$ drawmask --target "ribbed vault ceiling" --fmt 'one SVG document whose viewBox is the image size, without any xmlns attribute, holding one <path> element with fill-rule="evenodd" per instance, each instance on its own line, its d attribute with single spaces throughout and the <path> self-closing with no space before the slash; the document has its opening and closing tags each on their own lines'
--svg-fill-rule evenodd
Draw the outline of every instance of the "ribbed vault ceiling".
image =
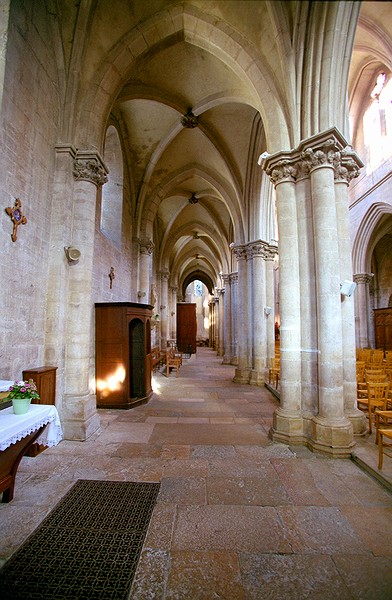
<svg viewBox="0 0 392 600">
<path fill-rule="evenodd" d="M 245 206 L 250 165 L 255 161 L 255 154 L 250 155 L 250 149 L 254 143 L 252 136 L 260 119 L 254 92 L 237 72 L 204 48 L 177 35 L 167 39 L 134 63 L 126 81 L 114 103 L 112 113 L 121 125 L 132 178 L 131 187 L 136 197 L 135 212 L 139 235 L 154 240 L 154 257 L 156 269 L 169 269 L 171 285 L 178 285 L 204 274 L 207 281 L 219 283 L 219 273 L 232 271 L 229 244 L 233 241 L 240 242 L 246 237 Z M 367 73 L 369 85 L 378 64 L 391 59 L 391 50 L 383 44 L 384 35 L 386 3 L 363 2 L 358 30 L 353 51 L 349 83 L 351 109 L 355 109 Z M 190 108 L 197 119 L 196 127 L 183 127 L 182 119 Z"/>
<path fill-rule="evenodd" d="M 141 233 L 153 239 L 155 246 L 154 255 L 158 269 L 169 268 L 172 283 L 179 284 L 192 273 L 200 275 L 200 271 L 216 284 L 220 271 L 227 272 L 231 269 L 229 243 L 243 235 L 243 198 L 246 179 L 249 149 L 254 121 L 258 113 L 250 104 L 250 93 L 237 75 L 220 60 L 202 48 L 194 46 L 182 39 L 173 39 L 167 45 L 136 63 L 117 99 L 113 111 L 125 130 L 133 179 L 132 184 L 138 199 L 138 215 Z M 190 108 L 197 119 L 197 127 L 185 127 L 181 121 Z"/>
</svg>

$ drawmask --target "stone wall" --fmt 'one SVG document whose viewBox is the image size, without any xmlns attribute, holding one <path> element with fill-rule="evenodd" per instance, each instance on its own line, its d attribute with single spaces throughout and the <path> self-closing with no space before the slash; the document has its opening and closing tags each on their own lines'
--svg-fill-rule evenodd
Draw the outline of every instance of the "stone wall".
<svg viewBox="0 0 392 600">
<path fill-rule="evenodd" d="M 2 309 L 0 315 L 0 378 L 5 379 L 21 378 L 23 369 L 41 366 L 44 359 L 46 294 L 51 283 L 48 279 L 49 254 L 56 250 L 50 247 L 50 232 L 52 212 L 52 188 L 54 160 L 54 147 L 58 134 L 58 126 L 60 115 L 59 93 L 61 72 L 57 69 L 51 34 L 44 3 L 29 2 L 11 6 L 6 57 L 3 100 L 1 110 L 0 196 L 2 200 L 0 224 L 0 268 L 1 274 L 0 301 Z M 16 198 L 21 199 L 21 209 L 28 222 L 17 227 L 17 241 L 12 241 L 13 224 L 4 209 L 14 206 Z"/>
</svg>

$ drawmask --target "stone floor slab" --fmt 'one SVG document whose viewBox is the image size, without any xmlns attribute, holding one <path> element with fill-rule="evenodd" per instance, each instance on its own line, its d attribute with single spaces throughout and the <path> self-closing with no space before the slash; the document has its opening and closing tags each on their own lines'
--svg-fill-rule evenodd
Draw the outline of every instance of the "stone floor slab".
<svg viewBox="0 0 392 600">
<path fill-rule="evenodd" d="M 336 598 L 340 600 L 353 600 L 350 591 L 331 558 L 327 555 L 318 556 L 262 554 L 247 554 L 241 553 L 240 560 L 242 578 L 247 600 L 304 600 L 308 599 L 329 600 Z"/>
<path fill-rule="evenodd" d="M 290 446 L 273 441 L 268 437 L 274 412 L 280 401 L 265 388 L 233 383 L 235 366 L 225 365 L 212 349 L 203 348 L 183 363 L 179 377 L 154 374 L 154 393 L 149 402 L 129 410 L 99 409 L 100 428 L 85 442 L 65 440 L 34 458 L 24 456 L 18 469 L 14 500 L 0 506 L 0 565 L 10 556 L 52 509 L 60 498 L 78 478 L 162 482 L 162 491 L 153 513 L 131 595 L 132 600 L 212 600 L 217 597 L 227 600 L 287 600 L 309 598 L 320 600 L 391 600 L 392 553 L 391 549 L 392 493 L 353 461 L 320 457 L 303 446 Z M 362 459 L 377 468 L 377 449 L 372 436 L 358 439 Z M 385 459 L 382 474 L 392 483 L 392 459 Z"/>
<path fill-rule="evenodd" d="M 270 507 L 250 506 L 196 506 L 194 507 L 179 507 L 177 523 L 173 539 L 173 549 L 180 551 L 196 550 L 268 552 L 290 553 L 292 550 L 276 510 Z"/>
</svg>

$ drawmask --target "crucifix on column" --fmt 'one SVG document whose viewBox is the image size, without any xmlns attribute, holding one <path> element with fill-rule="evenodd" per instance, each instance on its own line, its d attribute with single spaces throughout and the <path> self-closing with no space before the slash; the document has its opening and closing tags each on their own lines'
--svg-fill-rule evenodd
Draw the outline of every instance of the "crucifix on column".
<svg viewBox="0 0 392 600">
<path fill-rule="evenodd" d="M 110 289 L 112 289 L 112 286 L 113 280 L 115 277 L 114 267 L 111 267 L 110 269 L 109 276 L 108 274 L 110 281 Z"/>
<path fill-rule="evenodd" d="M 17 227 L 21 224 L 26 224 L 28 219 L 22 214 L 21 207 L 21 201 L 16 198 L 14 207 L 6 207 L 5 212 L 10 216 L 13 223 L 13 230 L 11 238 L 14 243 L 17 239 Z"/>
</svg>

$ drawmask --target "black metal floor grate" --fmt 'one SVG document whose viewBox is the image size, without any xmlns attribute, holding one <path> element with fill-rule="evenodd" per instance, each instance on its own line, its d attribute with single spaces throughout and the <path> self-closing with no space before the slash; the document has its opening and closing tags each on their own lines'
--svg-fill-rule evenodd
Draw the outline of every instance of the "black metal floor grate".
<svg viewBox="0 0 392 600">
<path fill-rule="evenodd" d="M 160 487 L 160 483 L 93 481 L 79 479 L 75 484 L 36 530 L 0 570 L 0 595 L 3 600 L 77 600 L 88 599 L 121 600 L 128 597 L 147 530 Z"/>
</svg>

